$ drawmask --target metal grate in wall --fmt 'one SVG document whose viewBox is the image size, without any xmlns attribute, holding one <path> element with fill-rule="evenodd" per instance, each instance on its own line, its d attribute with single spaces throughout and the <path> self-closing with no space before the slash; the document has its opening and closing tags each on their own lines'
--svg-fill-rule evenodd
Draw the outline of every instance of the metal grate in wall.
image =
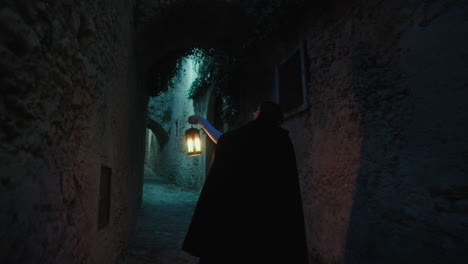
<svg viewBox="0 0 468 264">
<path fill-rule="evenodd" d="M 99 189 L 99 194 L 98 217 L 98 229 L 101 229 L 108 225 L 110 217 L 110 203 L 111 195 L 110 197 L 111 191 L 111 177 L 112 169 L 107 167 L 103 166 L 102 165 L 101 170 Z"/>
</svg>

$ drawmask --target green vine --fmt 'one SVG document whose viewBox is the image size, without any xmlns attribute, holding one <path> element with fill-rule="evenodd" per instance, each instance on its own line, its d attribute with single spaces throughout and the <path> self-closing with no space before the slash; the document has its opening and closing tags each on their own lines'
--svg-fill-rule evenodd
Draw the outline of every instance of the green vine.
<svg viewBox="0 0 468 264">
<path fill-rule="evenodd" d="M 214 92 L 221 92 L 222 87 L 226 87 L 231 78 L 231 73 L 236 60 L 236 59 L 216 49 L 202 49 L 196 48 L 189 51 L 189 56 L 193 57 L 198 65 L 197 73 L 198 75 L 187 92 L 187 99 L 193 99 L 205 93 L 210 87 L 214 87 Z"/>
<path fill-rule="evenodd" d="M 229 89 L 229 83 L 232 78 L 232 73 L 237 62 L 236 58 L 216 49 L 205 49 L 195 48 L 186 53 L 186 56 L 193 58 L 198 66 L 197 73 L 197 77 L 186 94 L 187 99 L 194 99 L 206 93 L 211 88 L 213 88 L 212 92 L 222 97 L 223 103 L 221 117 L 226 120 L 235 116 L 238 112 L 233 103 L 233 92 Z"/>
</svg>

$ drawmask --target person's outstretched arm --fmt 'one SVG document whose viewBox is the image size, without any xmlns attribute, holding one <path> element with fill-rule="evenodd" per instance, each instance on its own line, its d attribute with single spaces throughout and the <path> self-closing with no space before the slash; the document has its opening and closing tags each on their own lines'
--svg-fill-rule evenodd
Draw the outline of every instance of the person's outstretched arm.
<svg viewBox="0 0 468 264">
<path fill-rule="evenodd" d="M 219 138 L 222 134 L 221 132 L 216 129 L 205 119 L 201 117 L 196 115 L 193 115 L 189 117 L 188 122 L 191 124 L 197 124 L 201 126 L 215 144 L 217 144 Z"/>
</svg>

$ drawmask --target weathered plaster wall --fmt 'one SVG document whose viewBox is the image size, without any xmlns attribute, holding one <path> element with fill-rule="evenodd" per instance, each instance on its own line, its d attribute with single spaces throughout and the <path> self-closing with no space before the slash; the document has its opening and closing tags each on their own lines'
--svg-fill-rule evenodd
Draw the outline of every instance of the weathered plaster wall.
<svg viewBox="0 0 468 264">
<path fill-rule="evenodd" d="M 146 100 L 146 92 L 136 87 L 133 29 L 133 1 L 15 1 L 5 0 L 0 6 L 0 127 L 0 237 L 1 263 L 117 263 L 123 260 L 123 251 L 135 220 L 143 167 Z M 97 230 L 100 165 L 112 168 L 111 205 L 110 222 L 104 229 Z"/>
<path fill-rule="evenodd" d="M 155 170 L 156 174 L 166 178 L 179 185 L 190 188 L 197 189 L 201 188 L 205 175 L 206 150 L 201 156 L 188 157 L 185 145 L 185 131 L 192 126 L 187 122 L 189 116 L 196 113 L 203 116 L 202 109 L 205 113 L 207 105 L 201 102 L 206 101 L 202 99 L 196 105 L 197 110 L 195 113 L 194 101 L 186 98 L 186 94 L 196 76 L 196 64 L 194 60 L 190 59 L 186 59 L 182 64 L 177 74 L 174 78 L 173 85 L 168 91 L 150 99 L 148 107 L 149 117 L 153 120 L 161 124 L 168 135 L 168 142 L 161 147 L 159 159 L 159 168 Z M 206 146 L 207 137 L 199 126 L 193 126 L 201 130 L 202 140 L 202 147 Z"/>
<path fill-rule="evenodd" d="M 355 68 L 367 68 L 366 73 L 356 74 L 354 79 L 358 82 L 355 87 L 362 119 L 361 165 L 357 179 L 357 186 L 348 230 L 345 260 L 349 263 L 375 263 L 378 259 L 381 263 L 410 262 L 439 263 L 464 263 L 468 258 L 468 165 L 466 157 L 468 142 L 466 135 L 468 131 L 468 109 L 466 103 L 468 96 L 468 63 L 466 59 L 468 42 L 467 1 L 418 1 L 401 6 L 397 4 L 380 6 L 372 14 L 374 19 L 383 25 L 372 30 L 378 39 L 371 39 L 365 55 L 355 61 Z M 374 43 L 388 43 L 389 48 L 382 49 Z M 367 86 L 361 80 L 367 80 Z"/>
<path fill-rule="evenodd" d="M 436 1 L 358 1 L 333 5 L 320 16 L 311 16 L 298 29 L 299 34 L 288 41 L 273 43 L 266 61 L 276 57 L 278 63 L 300 38 L 307 40 L 307 55 L 309 59 L 308 87 L 310 108 L 286 121 L 283 126 L 288 129 L 295 146 L 303 194 L 308 240 L 311 260 L 316 263 L 464 263 L 468 258 L 468 163 L 466 157 L 468 150 L 468 114 L 466 100 L 468 96 L 468 67 L 467 54 L 468 40 L 467 1 Z M 244 93 L 244 109 L 251 109 L 252 96 L 258 96 L 251 90 Z M 261 91 L 265 99 L 274 99 L 271 90 Z M 262 73 L 252 71 L 249 82 Z M 258 82 L 273 87 L 258 77 Z"/>
</svg>

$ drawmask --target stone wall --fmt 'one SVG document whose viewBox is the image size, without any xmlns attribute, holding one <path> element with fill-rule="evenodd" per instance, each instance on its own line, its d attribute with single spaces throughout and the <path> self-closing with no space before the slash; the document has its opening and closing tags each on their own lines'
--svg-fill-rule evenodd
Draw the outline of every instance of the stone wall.
<svg viewBox="0 0 468 264">
<path fill-rule="evenodd" d="M 134 225 L 140 194 L 143 165 L 146 101 L 146 91 L 138 89 L 136 80 L 133 29 L 133 1 L 19 1 L 5 0 L 0 6 L 0 127 L 0 229 L 1 239 L 0 243 L 2 263 L 117 263 L 123 261 L 123 250 Z M 101 166 L 112 168 L 110 223 L 99 231 L 97 225 Z"/>
<path fill-rule="evenodd" d="M 283 125 L 289 131 L 295 147 L 303 194 L 310 258 L 313 263 L 464 263 L 468 257 L 468 183 L 466 154 L 468 150 L 468 114 L 466 100 L 468 94 L 466 48 L 468 44 L 467 1 L 437 1 L 356 1 L 331 5 L 320 15 L 311 15 L 297 28 L 299 33 L 288 41 L 273 43 L 265 49 L 270 52 L 265 60 L 273 58 L 278 62 L 302 39 L 307 42 L 309 109 L 290 118 Z M 244 96 L 244 109 L 249 109 L 252 95 L 247 91 Z M 275 99 L 271 89 L 263 92 L 263 99 Z M 262 74 L 271 79 L 274 75 Z"/>
<path fill-rule="evenodd" d="M 466 59 L 468 42 L 467 1 L 409 1 L 404 5 L 390 4 L 370 9 L 372 16 L 371 21 L 364 21 L 368 25 L 375 21 L 382 25 L 371 29 L 375 39 L 370 39 L 368 47 L 357 46 L 361 59 L 354 59 L 354 69 L 362 72 L 354 75 L 353 87 L 358 97 L 357 106 L 362 118 L 361 164 L 356 183 L 355 195 L 348 230 L 345 260 L 349 263 L 375 263 L 378 259 L 380 263 L 411 262 L 438 263 L 464 263 L 468 258 L 468 184 L 466 155 L 468 148 L 468 140 L 465 135 L 468 131 L 468 109 L 464 98 L 468 98 L 468 63 Z"/>
<path fill-rule="evenodd" d="M 467 200 L 466 164 L 462 165 L 467 141 L 459 136 L 465 133 L 467 113 L 462 98 L 466 96 L 466 60 L 457 57 L 468 43 L 466 22 L 463 18 L 463 8 L 459 4 L 440 1 L 429 2 L 401 3 L 372 5 L 367 2 L 343 14 L 343 18 L 322 29 L 311 29 L 308 45 L 311 61 L 310 112 L 288 123 L 296 140 L 310 143 L 305 147 L 298 148 L 299 162 L 304 181 L 309 239 L 312 257 L 323 263 L 375 263 L 406 263 L 413 262 L 436 263 L 460 263 L 467 253 L 466 228 L 468 217 L 464 205 Z M 308 133 L 296 128 L 307 121 Z"/>
</svg>

